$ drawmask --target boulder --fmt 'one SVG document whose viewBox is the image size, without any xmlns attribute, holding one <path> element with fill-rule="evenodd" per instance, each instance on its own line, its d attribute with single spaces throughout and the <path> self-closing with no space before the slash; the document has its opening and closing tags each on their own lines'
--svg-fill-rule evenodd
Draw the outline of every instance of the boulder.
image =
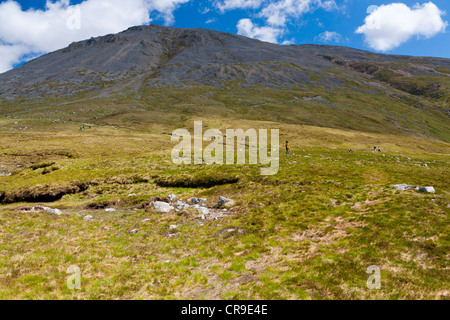
<svg viewBox="0 0 450 320">
<path fill-rule="evenodd" d="M 209 209 L 204 207 L 200 207 L 196 209 L 202 214 L 205 215 L 209 214 Z"/>
<path fill-rule="evenodd" d="M 55 209 L 47 207 L 40 206 L 36 206 L 31 210 L 34 211 L 45 211 L 51 214 L 53 214 L 58 215 L 58 216 L 62 214 L 62 211 L 58 210 L 60 209 Z"/>
<path fill-rule="evenodd" d="M 229 208 L 235 205 L 235 202 L 232 200 L 222 196 L 220 196 L 218 201 L 218 205 L 216 205 L 220 208 L 222 207 Z"/>
<path fill-rule="evenodd" d="M 154 201 L 150 203 L 152 204 L 155 209 L 156 210 L 160 212 L 167 213 L 174 209 L 174 207 L 165 202 L 158 201 Z"/>
<path fill-rule="evenodd" d="M 178 199 L 178 197 L 174 194 L 169 194 L 167 197 L 168 200 L 172 202 L 173 201 L 179 200 Z"/>
<path fill-rule="evenodd" d="M 208 200 L 204 198 L 200 198 L 192 197 L 188 199 L 188 202 L 195 204 L 200 204 L 207 201 Z"/>
<path fill-rule="evenodd" d="M 435 193 L 435 191 L 434 187 L 429 186 L 427 187 L 423 187 L 418 190 L 426 193 Z"/>
<path fill-rule="evenodd" d="M 393 186 L 394 188 L 401 191 L 410 190 L 412 189 L 417 190 L 418 188 L 419 187 L 415 186 L 404 184 L 398 184 Z"/>
<path fill-rule="evenodd" d="M 178 207 L 182 207 L 186 204 L 182 201 L 180 200 L 177 200 L 173 205 L 173 206 Z"/>
<path fill-rule="evenodd" d="M 87 221 L 93 221 L 94 220 L 93 216 L 89 215 L 88 215 L 83 218 L 83 219 Z"/>
</svg>

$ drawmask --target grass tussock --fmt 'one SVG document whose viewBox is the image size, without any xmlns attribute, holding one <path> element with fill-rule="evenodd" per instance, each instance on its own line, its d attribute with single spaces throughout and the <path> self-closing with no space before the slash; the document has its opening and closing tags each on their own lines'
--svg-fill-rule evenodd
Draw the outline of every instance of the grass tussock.
<svg viewBox="0 0 450 320">
<path fill-rule="evenodd" d="M 45 163 L 41 163 L 30 166 L 30 169 L 35 170 L 43 168 L 47 168 L 52 166 L 56 163 L 54 162 L 43 162 Z"/>
<path fill-rule="evenodd" d="M 210 188 L 216 186 L 229 184 L 233 184 L 239 182 L 239 178 L 235 176 L 231 176 L 220 174 L 201 174 L 199 175 L 183 175 L 165 176 L 156 178 L 155 182 L 158 186 L 163 187 L 186 188 Z"/>
<path fill-rule="evenodd" d="M 66 183 L 55 183 L 43 185 L 37 185 L 26 188 L 22 188 L 17 190 L 0 191 L 0 202 L 4 204 L 8 204 L 22 202 L 53 202 L 59 200 L 66 195 L 79 193 L 87 190 L 90 185 L 89 182 L 81 181 Z"/>
</svg>

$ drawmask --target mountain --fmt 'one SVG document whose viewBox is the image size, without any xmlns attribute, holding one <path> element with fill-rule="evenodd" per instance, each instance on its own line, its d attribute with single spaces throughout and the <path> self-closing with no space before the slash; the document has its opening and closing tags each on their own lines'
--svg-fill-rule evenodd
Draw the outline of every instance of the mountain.
<svg viewBox="0 0 450 320">
<path fill-rule="evenodd" d="M 166 111 L 191 115 L 204 114 L 204 109 L 192 110 L 197 103 L 199 107 L 210 106 L 207 112 L 238 115 L 249 120 L 274 120 L 287 123 L 302 124 L 380 132 L 395 130 L 449 142 L 450 60 L 441 58 L 398 56 L 379 54 L 344 47 L 309 45 L 295 45 L 281 46 L 227 33 L 201 29 L 183 29 L 152 25 L 132 27 L 122 32 L 73 43 L 66 48 L 45 55 L 0 75 L 0 106 L 5 114 L 18 112 L 21 116 L 30 116 L 36 110 L 19 104 L 25 101 L 34 105 L 40 101 L 62 112 L 70 101 L 92 99 L 110 99 L 108 111 L 79 114 L 79 120 L 98 120 L 107 115 L 110 120 L 114 115 L 135 112 L 116 102 L 125 97 L 129 103 L 137 104 L 145 112 L 158 106 Z M 136 116 L 128 122 L 136 123 Z"/>
</svg>

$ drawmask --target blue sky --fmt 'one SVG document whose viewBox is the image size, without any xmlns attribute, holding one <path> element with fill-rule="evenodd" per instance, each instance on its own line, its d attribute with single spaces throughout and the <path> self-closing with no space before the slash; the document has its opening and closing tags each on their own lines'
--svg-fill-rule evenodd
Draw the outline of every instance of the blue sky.
<svg viewBox="0 0 450 320">
<path fill-rule="evenodd" d="M 41 54 L 67 46 L 71 42 L 105 34 L 118 32 L 134 25 L 154 23 L 176 27 L 213 29 L 247 36 L 279 44 L 322 44 L 339 45 L 377 52 L 418 56 L 433 56 L 450 58 L 450 40 L 448 29 L 450 6 L 450 0 L 411 1 L 407 0 L 390 1 L 386 0 L 181 0 L 130 0 L 126 1 L 112 0 L 53 0 L 48 3 L 44 0 L 0 0 L 0 72 L 5 71 Z"/>
</svg>

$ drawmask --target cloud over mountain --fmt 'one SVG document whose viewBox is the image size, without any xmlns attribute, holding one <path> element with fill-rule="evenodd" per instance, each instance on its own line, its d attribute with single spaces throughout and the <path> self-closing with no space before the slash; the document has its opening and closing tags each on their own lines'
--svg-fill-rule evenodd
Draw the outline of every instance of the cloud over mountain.
<svg viewBox="0 0 450 320">
<path fill-rule="evenodd" d="M 387 51 L 396 48 L 413 37 L 419 37 L 430 38 L 441 32 L 444 32 L 448 23 L 441 18 L 444 14 L 433 2 L 429 2 L 422 5 L 418 4 L 411 8 L 402 3 L 394 3 L 387 5 L 383 5 L 374 10 L 366 17 L 364 25 L 360 26 L 356 31 L 356 33 L 365 35 L 365 42 L 372 48 L 379 51 Z"/>
<path fill-rule="evenodd" d="M 119 0 L 87 0 L 77 5 L 70 5 L 70 0 L 59 0 L 55 2 L 47 1 L 45 9 L 41 10 L 31 9 L 24 11 L 16 1 L 9 0 L 0 4 L 0 53 L 2 58 L 0 62 L 0 73 L 12 68 L 14 64 L 19 63 L 25 55 L 32 56 L 41 53 L 49 52 L 68 45 L 72 42 L 95 36 L 118 32 L 131 26 L 145 24 L 151 22 L 150 13 L 155 12 L 163 17 L 167 24 L 173 23 L 173 11 L 180 5 L 190 0 L 129 0 L 125 1 Z"/>
</svg>

